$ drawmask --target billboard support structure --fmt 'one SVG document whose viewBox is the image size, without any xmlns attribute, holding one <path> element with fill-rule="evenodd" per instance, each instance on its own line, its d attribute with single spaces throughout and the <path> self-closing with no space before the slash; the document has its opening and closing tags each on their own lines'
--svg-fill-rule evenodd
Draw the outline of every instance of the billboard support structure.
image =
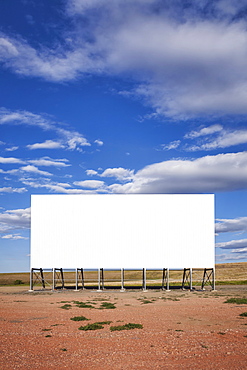
<svg viewBox="0 0 247 370">
<path fill-rule="evenodd" d="M 190 268 L 184 268 L 183 275 L 182 285 L 182 289 L 185 290 L 185 287 L 187 283 L 189 288 L 191 291 L 192 289 L 192 269 Z"/>
<path fill-rule="evenodd" d="M 44 268 L 32 268 L 30 271 L 30 292 L 34 291 L 34 285 L 37 283 L 42 285 L 42 289 L 46 289 L 46 284 L 50 286 L 52 285 L 52 290 L 60 289 L 65 289 L 65 281 L 63 268 L 57 268 L 49 269 L 46 273 L 52 273 L 52 284 L 50 279 L 45 278 L 44 272 Z M 213 292 L 215 289 L 215 268 L 204 268 L 203 271 L 203 276 L 201 280 L 201 289 L 205 291 L 205 286 L 210 286 Z M 193 268 L 184 268 L 183 270 L 182 285 L 180 289 L 185 290 L 187 286 L 191 291 L 196 288 L 193 288 L 192 277 Z M 77 268 L 75 276 L 75 290 L 77 291 L 80 289 L 85 289 L 84 270 L 83 268 Z M 169 268 L 162 268 L 162 276 L 161 289 L 169 293 L 170 289 L 169 272 L 170 272 Z M 105 289 L 104 272 L 104 268 L 99 268 L 97 271 L 97 291 L 101 292 Z M 142 287 L 143 291 L 147 291 L 147 285 L 146 268 L 142 268 Z M 125 291 L 124 277 L 124 268 L 121 268 L 121 281 L 119 281 L 121 285 L 120 291 L 123 292 Z M 58 283 L 61 283 L 61 286 L 58 286 Z M 81 287 L 78 286 L 81 282 Z"/>
<path fill-rule="evenodd" d="M 162 290 L 170 291 L 169 286 L 169 268 L 163 268 L 162 284 Z M 165 287 L 166 284 L 166 289 Z"/>
<path fill-rule="evenodd" d="M 201 288 L 203 290 L 205 290 L 205 288 L 204 288 L 207 283 L 211 286 L 213 291 L 215 291 L 215 269 L 213 268 L 205 268 L 204 271 L 202 283 Z"/>
</svg>

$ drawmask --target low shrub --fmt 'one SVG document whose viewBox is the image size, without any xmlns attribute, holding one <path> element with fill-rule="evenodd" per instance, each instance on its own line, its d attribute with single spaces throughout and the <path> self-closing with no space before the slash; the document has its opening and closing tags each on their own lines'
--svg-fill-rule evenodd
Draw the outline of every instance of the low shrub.
<svg viewBox="0 0 247 370">
<path fill-rule="evenodd" d="M 70 318 L 70 320 L 77 321 L 86 321 L 90 320 L 83 316 L 78 316 Z"/>
<path fill-rule="evenodd" d="M 231 299 L 227 299 L 224 303 L 228 303 L 243 304 L 247 304 L 247 298 L 229 298 Z"/>
<path fill-rule="evenodd" d="M 87 324 L 89 325 L 79 327 L 78 329 L 81 330 L 86 331 L 90 330 L 94 330 L 103 329 L 103 325 L 98 323 L 93 323 L 91 324 Z"/>
<path fill-rule="evenodd" d="M 130 330 L 133 329 L 138 328 L 136 329 L 141 329 L 144 327 L 141 324 L 129 323 L 128 324 L 116 326 L 112 326 L 111 325 L 110 330 L 113 331 Z"/>
<path fill-rule="evenodd" d="M 240 316 L 245 317 L 247 317 L 247 312 L 244 312 L 240 314 Z"/>
</svg>

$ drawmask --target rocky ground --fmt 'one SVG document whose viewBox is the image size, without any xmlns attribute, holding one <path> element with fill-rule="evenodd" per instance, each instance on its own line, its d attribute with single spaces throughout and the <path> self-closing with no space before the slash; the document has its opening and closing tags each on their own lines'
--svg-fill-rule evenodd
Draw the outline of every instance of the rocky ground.
<svg viewBox="0 0 247 370">
<path fill-rule="evenodd" d="M 224 303 L 228 298 L 247 297 L 247 286 L 242 286 L 227 286 L 217 287 L 217 292 L 203 291 L 184 291 L 175 289 L 168 292 L 160 290 L 129 290 L 122 292 L 115 290 L 107 290 L 100 292 L 88 289 L 76 292 L 71 290 L 27 292 L 27 287 L 0 287 L 0 369 L 50 369 L 54 368 L 87 369 L 203 369 L 247 369 L 247 317 L 239 315 L 247 311 L 247 304 Z M 128 323 L 139 324 L 143 327 L 127 330 L 112 330 L 112 326 L 123 326 Z M 101 330 L 79 330 L 79 327 L 103 321 Z M 82 316 L 89 320 L 74 321 L 70 318 Z"/>
</svg>

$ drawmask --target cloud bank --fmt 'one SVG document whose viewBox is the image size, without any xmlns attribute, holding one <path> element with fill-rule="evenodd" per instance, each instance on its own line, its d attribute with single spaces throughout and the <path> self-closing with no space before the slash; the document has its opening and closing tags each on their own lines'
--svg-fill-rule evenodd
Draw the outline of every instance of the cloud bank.
<svg viewBox="0 0 247 370">
<path fill-rule="evenodd" d="M 135 85 L 130 93 L 143 99 L 159 114 L 174 118 L 184 118 L 206 114 L 246 114 L 247 82 L 246 62 L 247 56 L 247 36 L 244 1 L 234 3 L 227 0 L 196 2 L 185 2 L 181 0 L 172 1 L 146 0 L 117 0 L 101 1 L 69 0 L 64 10 L 64 16 L 73 21 L 74 31 L 65 30 L 60 34 L 56 33 L 56 42 L 60 37 L 60 44 L 49 48 L 45 45 L 33 46 L 19 35 L 13 36 L 2 32 L 0 36 L 0 60 L 4 67 L 21 76 L 32 76 L 55 82 L 71 81 L 89 75 L 128 76 L 132 78 Z"/>
</svg>

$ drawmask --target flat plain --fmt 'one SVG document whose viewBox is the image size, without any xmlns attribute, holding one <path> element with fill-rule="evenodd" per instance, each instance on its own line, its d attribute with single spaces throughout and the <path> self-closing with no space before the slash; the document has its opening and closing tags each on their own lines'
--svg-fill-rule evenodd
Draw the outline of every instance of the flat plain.
<svg viewBox="0 0 247 370">
<path fill-rule="evenodd" d="M 0 365 L 0 369 L 50 369 L 54 368 L 89 369 L 176 369 L 184 368 L 189 369 L 246 369 L 247 359 L 247 317 L 240 315 L 247 312 L 246 286 L 219 286 L 216 292 L 204 291 L 189 291 L 173 290 L 169 292 L 158 290 L 149 290 L 145 292 L 138 290 L 129 290 L 123 293 L 119 291 L 108 291 L 98 292 L 94 290 L 73 291 L 39 292 L 30 293 L 23 287 L 0 287 Z M 224 303 L 230 298 L 245 298 L 245 304 L 240 304 L 235 299 L 233 303 Z M 87 326 L 94 329 L 94 323 L 102 323 L 97 330 L 79 330 Z M 121 330 L 129 323 L 141 326 L 128 330 Z M 72 321 L 74 317 L 83 319 L 80 321 Z M 120 330 L 112 330 L 117 326 Z"/>
<path fill-rule="evenodd" d="M 100 292 L 90 288 L 76 291 L 69 289 L 51 291 L 38 289 L 28 293 L 28 286 L 18 285 L 0 287 L 0 369 L 51 369 L 55 368 L 86 369 L 203 369 L 247 369 L 247 285 L 218 285 L 215 291 L 211 291 L 208 286 L 204 292 L 197 287 L 192 291 L 172 288 L 170 292 L 151 288 L 144 292 L 139 288 L 121 292 L 117 289 L 106 289 Z M 246 264 L 242 264 L 242 276 L 246 276 Z M 232 275 L 230 280 L 238 280 L 238 276 Z M 230 299 L 232 303 L 225 303 Z"/>
</svg>

